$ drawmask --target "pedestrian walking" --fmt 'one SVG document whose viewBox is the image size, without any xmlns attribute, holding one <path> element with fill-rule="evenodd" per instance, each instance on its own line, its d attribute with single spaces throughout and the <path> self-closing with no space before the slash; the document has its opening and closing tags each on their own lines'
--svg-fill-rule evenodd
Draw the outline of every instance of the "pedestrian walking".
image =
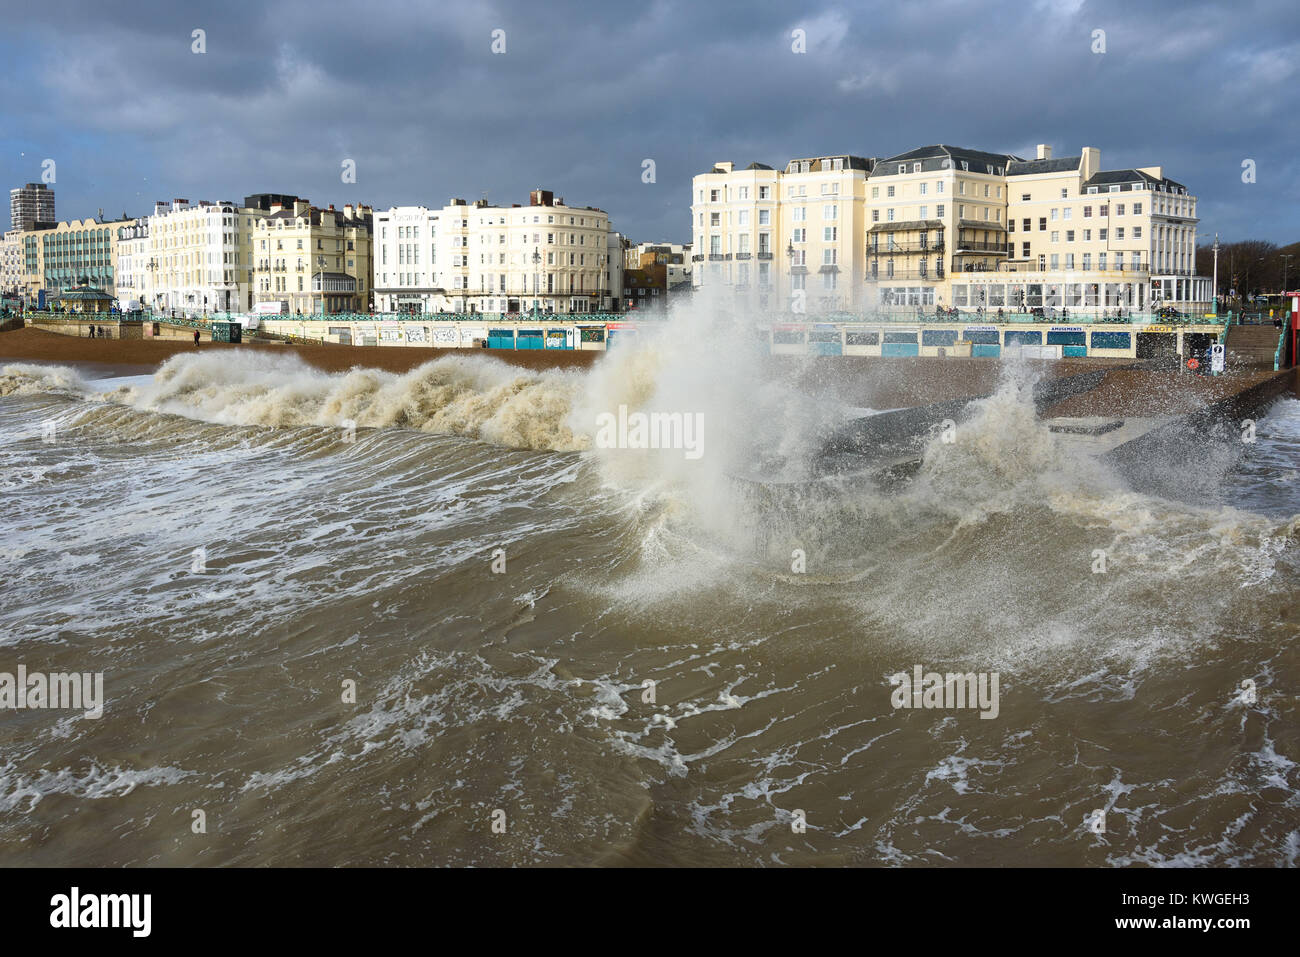
<svg viewBox="0 0 1300 957">
<path fill-rule="evenodd" d="M 200 332 L 196 328 L 193 334 L 193 339 L 195 347 L 198 347 L 200 342 Z"/>
</svg>

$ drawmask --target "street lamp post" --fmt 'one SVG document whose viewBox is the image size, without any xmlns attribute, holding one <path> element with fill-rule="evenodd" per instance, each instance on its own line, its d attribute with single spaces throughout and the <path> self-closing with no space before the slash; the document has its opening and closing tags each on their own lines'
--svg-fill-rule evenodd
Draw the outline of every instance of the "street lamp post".
<svg viewBox="0 0 1300 957">
<path fill-rule="evenodd" d="M 794 312 L 794 294 L 795 290 L 794 286 L 793 259 L 795 252 L 791 239 L 788 243 L 786 252 L 788 264 L 788 272 L 790 289 L 791 311 Z"/>
<path fill-rule="evenodd" d="M 1214 313 L 1217 319 L 1219 303 L 1219 295 L 1217 282 L 1218 262 L 1218 258 L 1220 246 L 1217 231 L 1213 248 L 1214 257 L 1213 276 Z"/>
<path fill-rule="evenodd" d="M 1294 258 L 1294 254 L 1283 254 L 1280 257 L 1283 262 L 1284 268 L 1284 278 L 1280 292 L 1284 295 L 1287 291 L 1287 287 L 1289 274 L 1289 261 Z"/>
<path fill-rule="evenodd" d="M 533 289 L 534 302 L 532 311 L 535 316 L 538 310 L 540 279 L 540 266 L 542 258 L 539 248 L 535 247 L 532 257 L 532 261 L 534 266 Z"/>
</svg>

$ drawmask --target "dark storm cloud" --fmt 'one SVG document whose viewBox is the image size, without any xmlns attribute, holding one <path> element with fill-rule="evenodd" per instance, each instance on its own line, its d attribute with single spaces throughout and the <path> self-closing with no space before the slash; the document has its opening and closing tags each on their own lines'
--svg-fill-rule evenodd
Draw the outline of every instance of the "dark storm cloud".
<svg viewBox="0 0 1300 957">
<path fill-rule="evenodd" d="M 1298 172 L 1287 105 L 1300 61 L 1300 15 L 1290 3 L 950 2 L 795 7 L 772 3 L 443 3 L 280 0 L 199 7 L 157 2 L 110 4 L 89 1 L 26 6 L 5 14 L 0 50 L 8 65 L 0 86 L 5 145 L 0 170 L 9 186 L 39 177 L 41 158 L 57 159 L 59 216 L 146 212 L 155 198 L 236 199 L 254 191 L 289 191 L 323 202 L 443 204 L 450 196 L 520 202 L 537 185 L 610 211 L 616 226 L 637 240 L 688 239 L 689 178 L 719 159 L 781 165 L 792 156 L 839 152 L 884 156 L 935 141 L 1027 155 L 1042 141 L 1063 155 L 1096 145 L 1107 168 L 1158 164 L 1201 197 L 1201 232 L 1291 242 L 1300 230 Z M 207 54 L 190 53 L 194 29 L 206 30 Z M 791 30 L 807 32 L 807 54 L 792 53 Z M 356 185 L 339 181 L 344 159 L 357 162 Z M 506 30 L 506 54 L 490 52 L 494 29 Z M 640 181 L 644 158 L 657 163 L 657 183 Z M 1257 183 L 1241 182 L 1241 162 L 1256 161 Z M 1093 53 L 1093 30 L 1106 31 L 1106 53 Z"/>
</svg>

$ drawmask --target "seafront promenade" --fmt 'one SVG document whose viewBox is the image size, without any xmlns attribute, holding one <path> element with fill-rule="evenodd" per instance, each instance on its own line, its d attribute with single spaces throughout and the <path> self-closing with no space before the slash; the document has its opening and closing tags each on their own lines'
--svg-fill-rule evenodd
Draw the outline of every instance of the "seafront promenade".
<svg viewBox="0 0 1300 957">
<path fill-rule="evenodd" d="M 1229 366 L 1287 368 L 1294 360 L 1294 322 L 1280 330 L 1267 325 L 1240 326 L 1234 315 L 1159 313 L 1072 313 L 1067 309 L 1033 312 L 926 311 L 893 309 L 856 314 L 834 313 L 817 316 L 787 313 L 723 318 L 710 324 L 672 326 L 670 334 L 734 344 L 756 335 L 774 355 L 984 358 L 1011 356 L 1039 359 L 1080 358 L 1158 360 L 1170 365 L 1194 358 L 1205 363 L 1214 344 L 1225 344 Z M 232 331 L 296 343 L 386 348 L 479 349 L 513 352 L 602 352 L 643 332 L 666 326 L 662 315 L 579 313 L 570 314 L 432 313 L 344 314 L 250 318 L 216 313 L 205 319 L 109 315 L 102 319 L 33 312 L 24 317 L 28 327 L 85 338 L 95 322 L 113 339 L 179 339 L 189 342 L 197 329 L 202 340 L 230 340 Z"/>
</svg>

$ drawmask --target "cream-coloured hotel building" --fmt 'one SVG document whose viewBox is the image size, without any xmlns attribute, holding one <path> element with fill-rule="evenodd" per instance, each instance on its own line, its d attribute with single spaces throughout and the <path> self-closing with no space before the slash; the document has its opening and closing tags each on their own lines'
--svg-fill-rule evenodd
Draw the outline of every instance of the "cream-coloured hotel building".
<svg viewBox="0 0 1300 957">
<path fill-rule="evenodd" d="M 884 159 L 843 156 L 792 161 L 780 172 L 756 163 L 741 171 L 725 162 L 694 178 L 692 211 L 696 287 L 728 287 L 752 297 L 759 309 L 821 312 L 883 308 L 1028 311 L 1039 308 L 1091 314 L 1152 310 L 1166 305 L 1185 312 L 1204 312 L 1211 304 L 1210 279 L 1195 275 L 1196 199 L 1158 167 L 1103 171 L 1098 149 L 1085 147 L 1078 155 L 1053 159 L 1051 147 L 1041 144 L 1034 159 L 935 144 Z M 750 269 L 751 248 L 765 252 Z"/>
<path fill-rule="evenodd" d="M 846 154 L 793 159 L 780 171 L 756 162 L 739 171 L 730 162 L 717 163 L 711 171 L 693 178 L 693 282 L 696 288 L 727 286 L 752 298 L 759 309 L 795 309 L 812 312 L 859 309 L 868 304 L 864 278 L 864 236 L 862 226 L 872 159 Z"/>
<path fill-rule="evenodd" d="M 550 191 L 532 190 L 529 205 L 495 206 L 455 199 L 441 209 L 418 206 L 395 207 L 375 213 L 373 276 L 376 311 L 418 313 L 454 312 L 511 313 L 531 312 L 584 313 L 612 309 L 622 289 L 622 245 L 612 244 L 608 214 L 598 208 L 569 206 Z"/>
</svg>

